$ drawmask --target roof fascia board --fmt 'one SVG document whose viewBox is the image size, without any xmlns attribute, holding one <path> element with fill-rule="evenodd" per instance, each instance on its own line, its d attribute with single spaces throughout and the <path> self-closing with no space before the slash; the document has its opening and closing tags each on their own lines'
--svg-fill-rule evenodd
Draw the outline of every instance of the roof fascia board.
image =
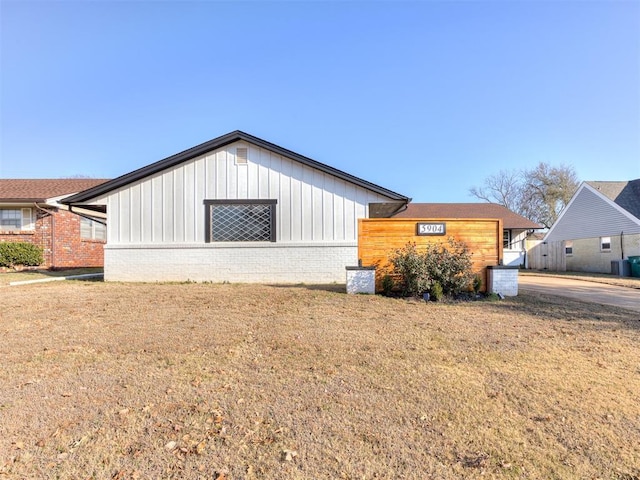
<svg viewBox="0 0 640 480">
<path fill-rule="evenodd" d="M 587 186 L 587 183 L 583 181 L 578 188 L 566 206 L 562 211 L 554 223 L 546 233 L 542 241 L 546 241 L 550 234 L 554 231 L 556 227 L 560 222 L 575 200 L 579 195 L 583 189 Z"/>
<path fill-rule="evenodd" d="M 105 194 L 141 179 L 167 169 L 216 149 L 220 148 L 237 141 L 244 141 L 268 150 L 343 179 L 357 185 L 397 201 L 404 202 L 410 202 L 409 198 L 324 164 L 238 130 L 221 136 L 126 174 L 107 182 L 74 195 L 68 196 L 60 202 L 68 204 L 83 202 Z"/>
</svg>

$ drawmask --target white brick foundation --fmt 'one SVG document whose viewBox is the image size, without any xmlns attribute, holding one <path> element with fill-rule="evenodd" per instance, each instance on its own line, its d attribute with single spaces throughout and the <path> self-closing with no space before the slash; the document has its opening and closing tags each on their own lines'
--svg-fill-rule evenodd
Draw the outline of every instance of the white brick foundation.
<svg viewBox="0 0 640 480">
<path fill-rule="evenodd" d="M 368 294 L 375 294 L 375 267 L 352 267 L 346 266 L 346 289 L 348 294 L 357 294 L 361 293 Z"/>
<path fill-rule="evenodd" d="M 202 244 L 105 246 L 105 281 L 137 281 L 150 282 L 177 281 L 257 283 L 345 283 L 345 266 L 357 264 L 357 243 L 244 243 L 240 244 Z"/>
<path fill-rule="evenodd" d="M 488 266 L 488 289 L 489 293 L 499 293 L 505 296 L 518 296 L 518 267 L 502 266 Z"/>
</svg>

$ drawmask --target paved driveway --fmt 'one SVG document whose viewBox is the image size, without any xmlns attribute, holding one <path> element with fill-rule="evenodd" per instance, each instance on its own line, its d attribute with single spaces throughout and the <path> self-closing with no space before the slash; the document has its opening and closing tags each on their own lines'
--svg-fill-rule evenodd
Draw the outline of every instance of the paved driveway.
<svg viewBox="0 0 640 480">
<path fill-rule="evenodd" d="M 518 279 L 519 290 L 526 293 L 537 292 L 545 294 L 563 296 L 584 301 L 616 306 L 640 312 L 640 289 L 628 288 L 572 279 L 547 276 L 520 275 Z"/>
</svg>

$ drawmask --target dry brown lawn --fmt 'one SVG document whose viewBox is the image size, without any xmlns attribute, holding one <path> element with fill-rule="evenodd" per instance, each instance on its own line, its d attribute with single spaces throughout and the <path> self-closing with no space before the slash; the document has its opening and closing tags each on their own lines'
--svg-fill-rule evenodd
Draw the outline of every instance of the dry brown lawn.
<svg viewBox="0 0 640 480">
<path fill-rule="evenodd" d="M 521 296 L 503 301 L 438 304 L 340 293 L 343 289 L 211 284 L 127 284 L 92 282 L 56 282 L 16 287 L 0 286 L 2 298 L 0 329 L 0 478 L 119 479 L 147 478 L 304 479 L 326 478 L 365 479 L 433 478 L 640 479 L 640 322 L 637 315 L 625 310 L 555 298 Z"/>
</svg>

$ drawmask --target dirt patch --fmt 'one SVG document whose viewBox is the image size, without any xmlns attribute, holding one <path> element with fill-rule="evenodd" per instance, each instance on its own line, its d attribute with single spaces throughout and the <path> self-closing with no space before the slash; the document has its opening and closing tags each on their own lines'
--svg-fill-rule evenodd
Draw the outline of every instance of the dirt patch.
<svg viewBox="0 0 640 480">
<path fill-rule="evenodd" d="M 640 362 L 640 322 L 627 311 L 552 297 L 523 295 L 503 301 L 438 304 L 341 293 L 323 288 L 204 284 L 55 283 L 3 288 L 0 365 L 0 477 L 13 478 L 445 478 L 632 478 L 640 476 Z"/>
</svg>

